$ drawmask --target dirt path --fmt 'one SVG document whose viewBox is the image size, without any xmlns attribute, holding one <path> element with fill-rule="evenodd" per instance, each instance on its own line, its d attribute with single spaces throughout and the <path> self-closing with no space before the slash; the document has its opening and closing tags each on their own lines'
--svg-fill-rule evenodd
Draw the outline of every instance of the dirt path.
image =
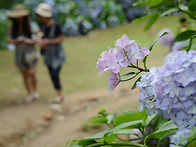
<svg viewBox="0 0 196 147">
<path fill-rule="evenodd" d="M 138 99 L 138 90 L 130 91 L 130 87 L 124 86 L 119 87 L 115 90 L 113 94 L 109 95 L 106 90 L 98 90 L 89 92 L 81 93 L 77 93 L 71 94 L 66 97 L 66 101 L 60 105 L 54 104 L 41 100 L 28 104 L 22 104 L 17 106 L 5 108 L 0 111 L 0 147 L 66 147 L 71 140 L 89 136 L 99 132 L 101 128 L 95 129 L 88 131 L 82 131 L 81 127 L 84 127 L 86 122 L 89 117 L 95 116 L 100 108 L 105 108 L 108 110 L 118 111 L 122 111 L 126 109 L 132 110 L 137 109 L 138 105 L 137 103 Z"/>
</svg>

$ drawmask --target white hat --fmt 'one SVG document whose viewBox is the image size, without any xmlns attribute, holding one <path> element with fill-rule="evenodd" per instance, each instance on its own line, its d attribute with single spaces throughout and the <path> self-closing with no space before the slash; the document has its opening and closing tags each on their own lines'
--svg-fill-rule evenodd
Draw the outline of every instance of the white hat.
<svg viewBox="0 0 196 147">
<path fill-rule="evenodd" d="M 26 10 L 25 6 L 21 4 L 16 4 L 13 9 L 12 11 L 8 12 L 7 17 L 10 18 L 17 18 L 26 16 L 30 15 L 30 12 Z"/>
<path fill-rule="evenodd" d="M 40 3 L 37 7 L 35 11 L 36 13 L 37 14 L 43 17 L 47 17 L 48 18 L 52 17 L 52 7 L 49 5 L 45 3 Z"/>
</svg>

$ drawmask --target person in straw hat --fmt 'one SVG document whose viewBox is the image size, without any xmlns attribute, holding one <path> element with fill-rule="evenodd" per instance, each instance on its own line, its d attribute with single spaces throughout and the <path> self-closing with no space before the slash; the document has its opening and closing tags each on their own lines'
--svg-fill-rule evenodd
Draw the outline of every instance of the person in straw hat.
<svg viewBox="0 0 196 147">
<path fill-rule="evenodd" d="M 16 4 L 13 9 L 7 15 L 8 18 L 11 19 L 12 23 L 9 33 L 8 42 L 15 45 L 16 46 L 15 53 L 15 61 L 17 66 L 21 72 L 23 77 L 26 89 L 28 93 L 28 95 L 26 99 L 26 102 L 30 102 L 36 99 L 38 99 L 39 96 L 37 92 L 37 87 L 36 70 L 36 66 L 38 61 L 39 55 L 39 51 L 36 49 L 35 44 L 36 41 L 34 36 L 33 38 L 33 31 L 31 30 L 31 26 L 29 22 L 29 20 L 30 12 L 26 10 L 25 6 L 21 4 Z"/>
<path fill-rule="evenodd" d="M 40 21 L 40 27 L 43 33 L 43 36 L 39 43 L 41 48 L 43 52 L 44 57 L 44 61 L 47 67 L 52 81 L 55 89 L 56 89 L 57 93 L 57 97 L 55 97 L 52 101 L 52 102 L 59 103 L 63 101 L 64 99 L 64 97 L 62 91 L 62 87 L 59 76 L 62 65 L 65 61 L 65 56 L 64 49 L 62 45 L 62 44 L 64 37 L 63 33 L 60 26 L 52 17 L 52 10 L 51 6 L 45 3 L 40 3 L 37 7 L 35 11 L 35 12 L 38 16 Z"/>
</svg>

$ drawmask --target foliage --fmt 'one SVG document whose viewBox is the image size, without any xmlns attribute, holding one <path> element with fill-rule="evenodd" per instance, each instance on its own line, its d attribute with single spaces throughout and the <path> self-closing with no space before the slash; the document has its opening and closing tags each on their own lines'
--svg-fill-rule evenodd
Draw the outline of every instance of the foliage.
<svg viewBox="0 0 196 147">
<path fill-rule="evenodd" d="M 165 32 L 153 41 L 149 48 L 141 48 L 134 40 L 130 40 L 128 36 L 124 35 L 122 38 L 117 40 L 114 48 L 109 48 L 109 51 L 105 51 L 101 53 L 101 58 L 98 59 L 97 66 L 100 69 L 99 74 L 103 74 L 105 71 L 110 70 L 110 75 L 108 79 L 108 89 L 111 93 L 119 83 L 131 80 L 137 77 L 137 79 L 133 87 L 140 86 L 139 101 L 140 105 L 139 112 L 128 112 L 121 115 L 113 114 L 109 114 L 104 110 L 101 111 L 98 116 L 94 117 L 94 123 L 104 123 L 108 125 L 109 129 L 87 138 L 76 140 L 70 143 L 71 147 L 77 146 L 82 147 L 84 146 L 89 147 L 103 146 L 107 147 L 114 146 L 133 146 L 137 147 L 154 146 L 195 146 L 196 112 L 196 95 L 195 84 L 196 78 L 195 74 L 196 60 L 196 51 L 193 50 L 192 44 L 195 37 L 195 30 L 186 30 L 176 35 L 175 38 L 171 37 L 172 41 L 169 46 L 174 42 L 179 41 L 190 40 L 186 47 L 183 47 L 184 51 L 172 51 L 167 57 L 163 66 L 157 67 L 147 68 L 146 63 L 149 55 L 153 48 L 155 43 L 170 32 Z M 144 30 L 148 30 L 160 17 L 173 14 L 179 12 L 184 13 L 194 20 L 196 19 L 196 13 L 195 9 L 196 4 L 196 0 L 185 1 L 181 0 L 143 0 L 134 5 L 147 5 L 149 9 L 149 14 L 134 21 L 137 22 L 149 19 L 144 29 Z M 130 68 L 130 72 L 123 75 L 119 75 L 122 67 Z M 143 67 L 140 66 L 138 60 L 142 59 L 143 63 Z M 130 78 L 124 79 L 121 78 L 125 76 Z M 136 72 L 132 70 L 136 68 Z M 137 136 L 134 138 L 131 136 Z M 144 73 L 140 75 L 143 71 Z"/>
<path fill-rule="evenodd" d="M 128 0 L 130 1 L 124 0 L 123 1 L 117 0 L 97 0 L 94 1 L 90 0 L 65 0 L 67 1 L 61 0 L 33 0 L 35 1 L 28 0 L 24 0 L 24 3 L 32 13 L 32 17 L 33 21 L 37 21 L 34 11 L 39 3 L 43 2 L 47 3 L 52 6 L 54 15 L 54 18 L 56 18 L 62 27 L 64 34 L 69 36 L 72 35 L 82 35 L 82 31 L 86 34 L 93 29 L 97 28 L 101 28 L 104 29 L 108 27 L 113 27 L 122 24 L 126 23 L 144 15 L 146 11 L 144 6 L 133 6 L 133 3 L 137 0 Z M 5 39 L 3 38 L 7 38 L 5 32 L 1 37 L 0 44 L 4 44 L 6 45 Z M 3 30 L 6 32 L 8 29 L 9 25 L 6 25 Z M 6 15 L 5 11 L 1 11 L 1 15 Z M 4 23 L 0 21 L 0 25 L 3 27 Z M 13 3 L 19 2 L 22 0 L 18 0 Z"/>
</svg>

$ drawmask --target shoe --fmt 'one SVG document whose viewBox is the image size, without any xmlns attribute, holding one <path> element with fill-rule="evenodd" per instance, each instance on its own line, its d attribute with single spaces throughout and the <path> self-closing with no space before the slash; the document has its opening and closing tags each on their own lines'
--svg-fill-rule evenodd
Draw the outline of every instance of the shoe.
<svg viewBox="0 0 196 147">
<path fill-rule="evenodd" d="M 33 101 L 34 99 L 35 98 L 31 95 L 29 95 L 25 100 L 26 103 L 29 103 Z"/>
<path fill-rule="evenodd" d="M 40 99 L 39 98 L 39 94 L 36 92 L 35 91 L 32 95 L 34 100 Z"/>
<path fill-rule="evenodd" d="M 52 100 L 52 103 L 62 103 L 64 100 L 64 98 L 59 96 L 58 96 Z"/>
</svg>

